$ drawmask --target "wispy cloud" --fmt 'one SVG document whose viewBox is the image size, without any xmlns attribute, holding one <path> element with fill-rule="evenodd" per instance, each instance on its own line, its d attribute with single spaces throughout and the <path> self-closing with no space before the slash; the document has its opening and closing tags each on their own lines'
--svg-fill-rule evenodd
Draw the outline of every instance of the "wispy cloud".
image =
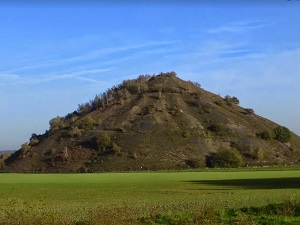
<svg viewBox="0 0 300 225">
<path fill-rule="evenodd" d="M 139 43 L 135 44 L 123 45 L 115 47 L 108 47 L 100 49 L 88 51 L 82 54 L 74 56 L 68 57 L 64 57 L 57 55 L 44 60 L 45 61 L 39 61 L 35 59 L 26 62 L 21 66 L 1 72 L 2 73 L 16 73 L 22 71 L 37 69 L 48 67 L 52 67 L 64 65 L 68 65 L 81 62 L 82 63 L 102 58 L 111 55 L 111 56 L 119 54 L 129 54 L 133 51 L 142 51 L 147 50 L 158 47 L 172 45 L 178 43 L 178 41 L 146 41 L 148 42 Z M 122 56 L 118 55 L 119 60 L 126 56 Z"/>
<path fill-rule="evenodd" d="M 113 70 L 113 68 L 106 68 L 104 69 L 91 69 L 73 72 L 60 74 L 50 74 L 38 77 L 29 77 L 21 76 L 17 74 L 0 74 L 0 78 L 1 86 L 15 85 L 16 86 L 31 85 L 45 83 L 53 81 L 61 80 L 66 79 L 76 79 L 91 82 L 99 82 L 98 80 L 86 77 L 88 76 L 86 75 L 97 74 L 98 74 L 106 72 Z"/>
<path fill-rule="evenodd" d="M 300 66 L 297 62 L 297 60 L 300 56 L 300 48 L 286 51 L 280 51 L 276 53 L 265 54 L 259 58 L 251 60 L 244 60 L 234 66 L 230 60 L 225 60 L 220 63 L 218 67 L 212 67 L 201 73 L 186 71 L 194 80 L 198 79 L 201 84 L 199 76 L 207 78 L 204 81 L 210 86 L 207 88 L 215 92 L 221 92 L 226 93 L 227 91 L 239 93 L 252 92 L 255 90 L 258 93 L 265 94 L 270 96 L 270 90 L 277 90 L 271 95 L 280 95 L 288 93 L 293 90 L 294 91 L 299 90 L 298 85 L 300 82 Z M 297 91 L 298 95 L 300 94 L 300 91 Z"/>
<path fill-rule="evenodd" d="M 248 22 L 241 22 L 233 23 L 217 27 L 213 28 L 207 30 L 208 33 L 216 34 L 225 33 L 241 33 L 254 29 L 264 28 L 265 27 L 270 25 L 272 24 L 264 21 L 250 21 Z"/>
</svg>

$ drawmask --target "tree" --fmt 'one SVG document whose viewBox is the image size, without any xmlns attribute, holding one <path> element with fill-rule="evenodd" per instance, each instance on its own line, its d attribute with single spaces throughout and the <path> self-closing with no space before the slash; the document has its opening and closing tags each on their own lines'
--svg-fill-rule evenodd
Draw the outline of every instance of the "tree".
<svg viewBox="0 0 300 225">
<path fill-rule="evenodd" d="M 78 104 L 78 108 L 77 110 L 80 115 L 85 115 L 90 112 L 92 107 L 91 107 L 90 103 L 86 102 L 88 103 Z"/>
<path fill-rule="evenodd" d="M 201 88 L 201 84 L 197 82 L 193 82 L 194 85 L 200 88 Z"/>
<path fill-rule="evenodd" d="M 239 103 L 240 103 L 238 98 L 233 96 L 233 97 L 228 96 L 230 95 L 226 95 L 224 99 L 226 103 L 227 103 L 230 107 L 232 104 L 239 105 Z"/>
<path fill-rule="evenodd" d="M 259 137 L 265 140 L 271 140 L 273 137 L 273 133 L 270 131 L 266 130 L 258 134 Z"/>
<path fill-rule="evenodd" d="M 29 139 L 31 147 L 32 146 L 38 144 L 39 140 L 41 136 L 42 135 L 38 135 L 34 133 L 33 133 L 30 139 Z"/>
<path fill-rule="evenodd" d="M 53 131 L 57 131 L 55 130 L 61 129 L 67 126 L 67 124 L 64 119 L 65 118 L 61 117 L 58 116 L 54 118 L 49 121 L 50 126 L 50 130 Z"/>
<path fill-rule="evenodd" d="M 22 144 L 20 152 L 22 158 L 25 158 L 26 153 L 31 149 L 31 147 L 27 142 L 23 144 Z"/>
<path fill-rule="evenodd" d="M 99 95 L 96 95 L 93 101 L 92 102 L 92 107 L 94 110 L 100 108 L 102 106 L 101 97 L 100 99 Z"/>
<path fill-rule="evenodd" d="M 232 98 L 232 102 L 237 105 L 239 105 L 240 102 L 238 98 L 234 96 Z"/>
<path fill-rule="evenodd" d="M 216 153 L 213 153 L 209 158 L 208 162 L 209 166 L 213 167 L 226 168 L 233 168 L 241 166 L 243 162 L 242 157 L 238 151 L 233 149 L 223 149 Z"/>
<path fill-rule="evenodd" d="M 101 132 L 99 136 L 94 137 L 91 139 L 91 143 L 93 148 L 100 153 L 104 153 L 112 150 L 112 145 L 111 140 L 107 133 L 103 132 Z"/>
<path fill-rule="evenodd" d="M 276 127 L 273 131 L 274 135 L 274 139 L 275 139 L 283 143 L 286 143 L 291 141 L 292 137 L 291 133 L 289 129 L 283 126 L 280 126 Z"/>
</svg>

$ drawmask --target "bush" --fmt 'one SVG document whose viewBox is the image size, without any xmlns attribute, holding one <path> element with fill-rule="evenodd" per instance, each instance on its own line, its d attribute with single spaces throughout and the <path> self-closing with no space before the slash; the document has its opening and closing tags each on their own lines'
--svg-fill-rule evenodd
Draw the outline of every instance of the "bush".
<svg viewBox="0 0 300 225">
<path fill-rule="evenodd" d="M 104 153 L 112 150 L 112 145 L 111 140 L 107 133 L 103 132 L 98 136 L 94 137 L 91 139 L 91 143 L 93 148 L 100 153 Z"/>
<path fill-rule="evenodd" d="M 112 149 L 114 153 L 120 153 L 121 151 L 121 147 L 120 147 L 115 143 L 113 141 L 112 145 Z"/>
<path fill-rule="evenodd" d="M 25 158 L 26 153 L 31 149 L 31 147 L 27 142 L 23 144 L 22 144 L 20 152 L 22 158 Z"/>
<path fill-rule="evenodd" d="M 207 128 L 211 131 L 214 132 L 219 133 L 224 130 L 224 128 L 222 124 L 214 124 L 209 127 Z"/>
<path fill-rule="evenodd" d="M 274 139 L 275 139 L 283 143 L 286 143 L 291 141 L 292 137 L 290 130 L 288 128 L 281 126 L 276 127 L 273 131 L 274 135 Z"/>
<path fill-rule="evenodd" d="M 270 131 L 265 130 L 265 131 L 262 132 L 258 134 L 259 137 L 265 140 L 271 140 L 273 137 L 273 133 Z"/>
<path fill-rule="evenodd" d="M 258 148 L 252 151 L 252 158 L 256 160 L 262 160 L 264 157 L 264 152 L 262 148 Z"/>
<path fill-rule="evenodd" d="M 50 130 L 53 131 L 55 131 L 66 127 L 67 125 L 67 124 L 63 117 L 60 117 L 58 116 L 54 118 L 49 121 L 50 126 Z"/>
<path fill-rule="evenodd" d="M 5 163 L 3 159 L 0 159 L 0 170 L 5 168 Z"/>
<path fill-rule="evenodd" d="M 82 131 L 76 126 L 73 127 L 72 126 L 68 133 L 69 136 L 72 137 L 81 137 L 82 135 Z"/>
<path fill-rule="evenodd" d="M 194 159 L 188 159 L 190 160 L 186 160 L 185 162 L 188 167 L 193 168 L 200 168 L 201 167 L 201 163 L 200 160 Z"/>
<path fill-rule="evenodd" d="M 207 161 L 208 167 L 221 168 L 235 168 L 241 166 L 243 162 L 242 157 L 238 151 L 233 149 L 223 149 L 225 150 L 220 150 L 219 152 L 211 154 L 208 159 Z"/>
<path fill-rule="evenodd" d="M 81 129 L 90 130 L 94 129 L 98 124 L 97 123 L 93 118 L 89 117 L 85 117 L 80 123 L 78 127 Z"/>
<path fill-rule="evenodd" d="M 226 103 L 230 106 L 234 104 L 237 105 L 239 105 L 240 102 L 238 98 L 233 96 L 234 97 L 230 97 L 229 95 L 226 95 L 224 99 Z"/>
</svg>

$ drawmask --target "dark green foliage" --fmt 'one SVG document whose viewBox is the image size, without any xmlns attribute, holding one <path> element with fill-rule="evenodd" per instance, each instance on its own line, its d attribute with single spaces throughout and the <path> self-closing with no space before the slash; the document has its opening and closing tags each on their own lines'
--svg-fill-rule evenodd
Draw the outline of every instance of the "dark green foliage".
<svg viewBox="0 0 300 225">
<path fill-rule="evenodd" d="M 266 130 L 258 134 L 257 135 L 261 138 L 265 140 L 271 140 L 273 137 L 273 133 L 270 131 Z"/>
<path fill-rule="evenodd" d="M 295 217 L 299 217 L 300 215 L 300 203 L 295 200 L 297 199 L 292 198 L 278 204 L 269 204 L 265 206 L 261 207 L 249 207 L 243 208 L 240 210 L 244 213 L 255 215 L 275 215 L 280 216 Z"/>
<path fill-rule="evenodd" d="M 108 134 L 104 132 L 101 132 L 99 136 L 94 137 L 91 139 L 91 143 L 93 148 L 100 153 L 103 153 L 108 152 L 112 150 L 112 145 L 111 140 Z"/>
<path fill-rule="evenodd" d="M 200 88 L 201 88 L 201 84 L 197 82 L 193 82 L 194 85 Z"/>
<path fill-rule="evenodd" d="M 283 126 L 280 126 L 276 127 L 273 131 L 274 135 L 274 139 L 275 139 L 283 143 L 286 143 L 291 141 L 292 137 L 291 133 L 289 129 Z"/>
<path fill-rule="evenodd" d="M 186 160 L 186 162 L 185 162 L 188 167 L 193 168 L 200 168 L 201 167 L 201 163 L 200 160 L 194 159 L 188 159 L 190 160 Z"/>
<path fill-rule="evenodd" d="M 211 154 L 208 158 L 207 162 L 207 166 L 217 168 L 235 168 L 241 166 L 243 162 L 242 157 L 239 152 L 233 149 L 224 149 L 216 153 Z"/>
<path fill-rule="evenodd" d="M 38 135 L 34 133 L 33 133 L 30 139 L 29 138 L 30 143 L 28 143 L 32 146 L 37 145 L 39 142 L 42 136 L 43 135 Z"/>
<path fill-rule="evenodd" d="M 222 132 L 224 129 L 223 125 L 221 124 L 214 124 L 209 127 L 208 128 L 209 130 L 213 132 L 218 133 Z"/>
<path fill-rule="evenodd" d="M 233 97 L 228 96 L 230 95 L 226 95 L 224 99 L 226 103 L 230 106 L 234 104 L 236 105 L 240 105 L 238 104 L 240 103 L 238 98 L 233 96 Z"/>
</svg>

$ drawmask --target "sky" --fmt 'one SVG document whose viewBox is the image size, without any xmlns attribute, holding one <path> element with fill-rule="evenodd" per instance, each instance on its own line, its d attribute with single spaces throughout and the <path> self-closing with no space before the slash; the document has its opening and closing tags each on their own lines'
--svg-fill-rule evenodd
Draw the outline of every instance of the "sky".
<svg viewBox="0 0 300 225">
<path fill-rule="evenodd" d="M 161 72 L 175 71 L 180 78 L 200 83 L 204 89 L 222 96 L 228 95 L 238 97 L 241 107 L 251 108 L 258 114 L 288 128 L 299 135 L 300 131 L 300 106 L 299 102 L 300 90 L 300 1 L 294 0 L 247 0 L 166 1 L 136 1 L 72 1 L 21 1 L 13 0 L 8 3 L 0 3 L 0 150 L 16 150 L 31 137 L 31 133 L 42 134 L 49 128 L 49 120 L 57 116 L 63 116 L 78 109 L 78 103 L 84 103 L 124 80 L 136 78 L 140 74 L 157 74 Z"/>
</svg>

